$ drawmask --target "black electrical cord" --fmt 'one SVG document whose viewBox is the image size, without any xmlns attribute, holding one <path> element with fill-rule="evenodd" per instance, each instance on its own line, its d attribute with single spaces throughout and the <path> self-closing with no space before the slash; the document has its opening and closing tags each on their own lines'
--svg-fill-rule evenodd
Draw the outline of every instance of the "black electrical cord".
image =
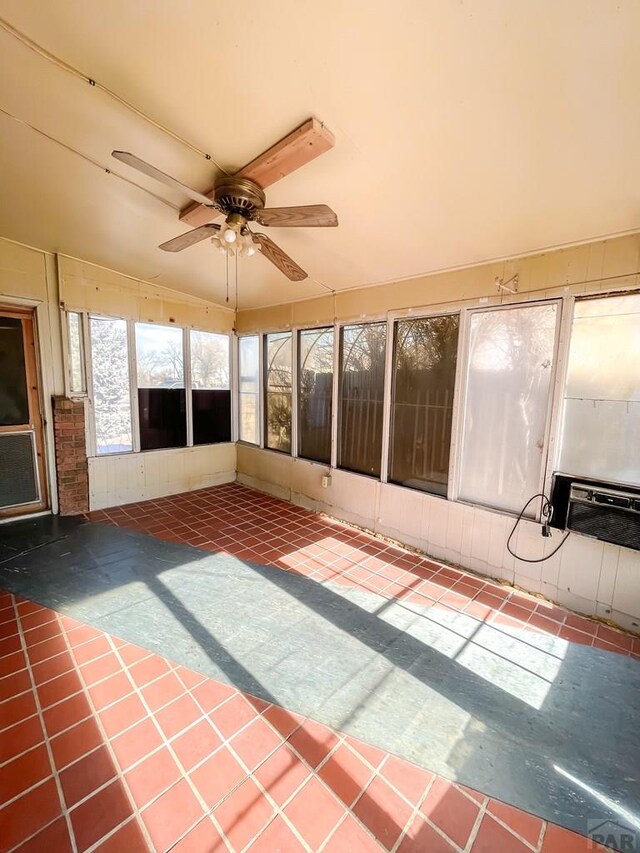
<svg viewBox="0 0 640 853">
<path fill-rule="evenodd" d="M 520 557 L 511 549 L 510 544 L 512 538 L 515 533 L 518 526 L 531 502 L 537 498 L 542 498 L 542 505 L 541 509 L 542 515 L 545 519 L 545 525 L 549 525 L 553 514 L 553 507 L 550 501 L 544 493 L 537 493 L 528 500 L 521 511 L 515 523 L 507 540 L 506 547 L 510 554 L 520 561 L 528 563 L 540 563 L 549 559 L 557 553 L 569 537 L 570 531 L 566 533 L 559 545 L 550 553 L 544 557 L 536 559 L 529 559 Z"/>
</svg>

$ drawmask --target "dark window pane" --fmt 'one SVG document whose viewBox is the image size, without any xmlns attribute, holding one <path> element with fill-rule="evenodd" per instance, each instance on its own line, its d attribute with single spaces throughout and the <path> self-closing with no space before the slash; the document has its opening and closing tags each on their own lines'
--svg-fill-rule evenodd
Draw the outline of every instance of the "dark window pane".
<svg viewBox="0 0 640 853">
<path fill-rule="evenodd" d="M 183 333 L 180 328 L 135 323 L 140 435 L 141 450 L 159 449 L 186 446 L 186 398 L 184 386 Z"/>
<path fill-rule="evenodd" d="M 231 441 L 231 390 L 192 390 L 193 440 L 194 445 L 227 442 Z"/>
<path fill-rule="evenodd" d="M 23 341 L 22 323 L 19 318 L 7 317 L 2 316 L 0 320 L 0 426 L 25 425 L 30 422 L 29 415 L 24 348 Z"/>
<path fill-rule="evenodd" d="M 390 479 L 397 483 L 436 494 L 446 495 L 447 488 L 459 321 L 458 314 L 401 321 L 396 324 L 392 405 Z"/>
<path fill-rule="evenodd" d="M 140 435 L 140 442 L 141 450 L 147 450 L 186 446 L 186 425 L 185 392 L 184 388 L 138 388 Z"/>
<path fill-rule="evenodd" d="M 321 462 L 329 463 L 331 459 L 331 418 L 333 367 L 333 353 L 334 337 L 332 328 L 301 331 L 299 339 L 299 455 L 304 458 Z"/>
<path fill-rule="evenodd" d="M 190 339 L 192 402 L 193 445 L 226 442 L 231 441 L 231 395 L 229 383 L 229 336 L 225 335 L 195 330 L 190 330 Z"/>
<path fill-rule="evenodd" d="M 265 438 L 266 447 L 288 453 L 291 451 L 292 370 L 292 336 L 290 332 L 267 334 L 265 341 L 265 388 L 266 394 L 265 417 L 266 421 Z"/>
<path fill-rule="evenodd" d="M 340 420 L 339 466 L 349 470 L 378 477 L 381 470 L 386 324 L 379 323 L 343 327 L 341 331 Z"/>
</svg>

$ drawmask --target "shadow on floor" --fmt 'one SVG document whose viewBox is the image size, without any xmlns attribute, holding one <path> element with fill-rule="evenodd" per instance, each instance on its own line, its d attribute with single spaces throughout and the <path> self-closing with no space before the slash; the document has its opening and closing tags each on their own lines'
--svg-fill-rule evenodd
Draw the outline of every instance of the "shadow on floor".
<svg viewBox="0 0 640 853">
<path fill-rule="evenodd" d="M 633 659 L 530 632 L 500 628 L 442 608 L 423 609 L 408 601 L 391 601 L 367 591 L 327 582 L 322 584 L 299 575 L 100 524 L 40 519 L 11 525 L 0 532 L 0 585 L 184 664 L 303 715 L 309 716 L 499 799 L 584 834 L 589 820 L 636 816 L 640 792 L 640 733 L 637 704 L 640 686 L 640 664 Z"/>
</svg>

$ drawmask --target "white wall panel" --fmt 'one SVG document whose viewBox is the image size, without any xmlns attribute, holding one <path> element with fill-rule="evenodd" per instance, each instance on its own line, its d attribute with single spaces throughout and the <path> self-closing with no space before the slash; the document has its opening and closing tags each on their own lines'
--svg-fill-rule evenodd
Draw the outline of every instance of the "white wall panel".
<svg viewBox="0 0 640 853">
<path fill-rule="evenodd" d="M 89 475 L 90 509 L 95 510 L 178 493 L 213 485 L 234 481 L 236 477 L 236 447 L 232 444 L 220 444 L 170 450 L 151 451 L 142 453 L 89 458 Z"/>
</svg>

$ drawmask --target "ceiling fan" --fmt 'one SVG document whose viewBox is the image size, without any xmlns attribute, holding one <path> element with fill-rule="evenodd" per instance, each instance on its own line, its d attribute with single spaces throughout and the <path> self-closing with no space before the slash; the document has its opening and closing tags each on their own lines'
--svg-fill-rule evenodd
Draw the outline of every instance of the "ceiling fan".
<svg viewBox="0 0 640 853">
<path fill-rule="evenodd" d="M 249 255 L 258 250 L 292 281 L 302 281 L 308 274 L 265 234 L 250 230 L 249 224 L 254 223 L 266 227 L 334 227 L 338 225 L 337 216 L 331 208 L 323 204 L 275 208 L 266 208 L 265 188 L 333 147 L 335 143 L 334 137 L 322 123 L 312 118 L 307 121 L 233 175 L 223 175 L 217 179 L 212 190 L 206 194 L 198 192 L 128 152 L 113 151 L 112 155 L 122 162 L 188 196 L 194 201 L 180 213 L 180 219 L 197 227 L 160 245 L 161 250 L 175 252 L 180 251 L 208 237 L 224 252 Z M 226 218 L 223 225 L 211 221 L 221 215 Z"/>
</svg>

